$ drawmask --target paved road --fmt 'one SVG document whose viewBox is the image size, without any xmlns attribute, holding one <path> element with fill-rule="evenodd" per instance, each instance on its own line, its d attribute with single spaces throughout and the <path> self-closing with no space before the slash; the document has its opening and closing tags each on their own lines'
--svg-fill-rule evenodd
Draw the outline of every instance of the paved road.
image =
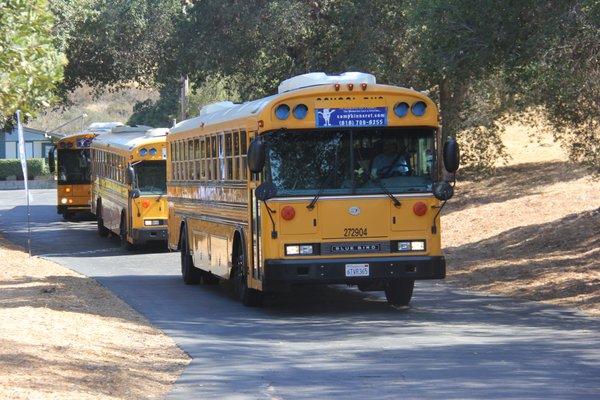
<svg viewBox="0 0 600 400">
<path fill-rule="evenodd" d="M 53 190 L 36 190 L 32 210 L 33 253 L 55 261 L 96 279 L 126 301 L 174 339 L 193 359 L 170 395 L 170 399 L 311 399 L 486 398 L 517 399 L 530 398 L 600 399 L 600 324 L 573 311 L 500 297 L 475 295 L 458 291 L 443 283 L 417 283 L 413 304 L 409 309 L 396 309 L 387 305 L 382 296 L 362 293 L 346 288 L 334 287 L 295 291 L 263 309 L 249 309 L 230 299 L 223 287 L 185 286 L 179 276 L 178 254 L 151 250 L 125 253 L 115 240 L 96 237 L 94 222 L 88 221 L 65 223 L 55 214 Z M 14 242 L 26 244 L 24 196 L 21 191 L 0 191 L 0 232 Z"/>
</svg>

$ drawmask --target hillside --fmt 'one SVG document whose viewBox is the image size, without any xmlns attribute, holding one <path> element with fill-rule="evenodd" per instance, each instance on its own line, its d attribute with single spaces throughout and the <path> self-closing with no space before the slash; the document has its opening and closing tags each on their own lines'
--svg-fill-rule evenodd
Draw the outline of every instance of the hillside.
<svg viewBox="0 0 600 400">
<path fill-rule="evenodd" d="M 495 293 L 575 307 L 591 315 L 600 316 L 600 198 L 597 193 L 600 183 L 589 177 L 586 170 L 567 161 L 567 157 L 548 135 L 536 134 L 534 139 L 526 126 L 514 125 L 508 128 L 503 140 L 511 157 L 509 164 L 499 167 L 493 176 L 479 180 L 460 178 L 456 188 L 456 195 L 448 204 L 444 212 L 442 224 L 444 228 L 443 242 L 449 262 L 449 281 L 469 289 L 490 291 Z"/>
<path fill-rule="evenodd" d="M 83 126 L 87 126 L 91 123 L 96 122 L 117 121 L 126 123 L 133 112 L 133 107 L 137 102 L 149 99 L 155 100 L 158 96 L 156 92 L 141 88 L 131 87 L 118 90 L 106 90 L 96 93 L 90 87 L 84 86 L 69 94 L 68 99 L 71 104 L 65 107 L 60 107 L 48 110 L 37 118 L 29 122 L 28 126 L 38 129 L 47 130 L 54 128 L 85 113 L 86 115 Z M 71 133 L 81 130 L 82 124 L 80 119 L 60 130 L 62 132 Z"/>
</svg>

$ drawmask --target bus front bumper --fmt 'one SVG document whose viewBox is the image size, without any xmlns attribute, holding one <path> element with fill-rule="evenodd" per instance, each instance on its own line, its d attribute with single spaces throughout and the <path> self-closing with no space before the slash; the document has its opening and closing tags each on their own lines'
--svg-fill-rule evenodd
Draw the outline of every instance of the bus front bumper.
<svg viewBox="0 0 600 400">
<path fill-rule="evenodd" d="M 431 279 L 444 279 L 446 274 L 446 262 L 443 256 L 406 256 L 402 257 L 383 257 L 327 259 L 297 259 L 289 260 L 275 259 L 265 260 L 263 279 L 263 290 L 278 290 L 290 285 L 305 284 L 361 284 L 380 283 L 401 278 L 406 278 L 418 280 Z M 363 266 L 368 265 L 368 276 L 346 276 L 347 270 L 358 265 Z"/>
<path fill-rule="evenodd" d="M 159 227 L 151 228 L 139 228 L 131 230 L 131 235 L 134 244 L 144 244 L 154 242 L 159 242 L 167 240 L 167 226 Z"/>
</svg>

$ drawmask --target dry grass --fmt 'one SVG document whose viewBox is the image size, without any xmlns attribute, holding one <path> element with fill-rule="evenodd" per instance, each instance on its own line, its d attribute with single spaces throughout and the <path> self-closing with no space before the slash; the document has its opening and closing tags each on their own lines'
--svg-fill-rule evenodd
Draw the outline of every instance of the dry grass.
<svg viewBox="0 0 600 400">
<path fill-rule="evenodd" d="M 1 399 L 156 399 L 163 398 L 189 361 L 187 356 L 166 335 L 154 328 L 142 317 L 122 301 L 91 279 L 48 261 L 29 257 L 19 249 L 0 238 L 0 395 Z"/>
<path fill-rule="evenodd" d="M 590 178 L 586 170 L 568 162 L 564 154 L 548 135 L 538 134 L 532 139 L 524 126 L 512 126 L 507 131 L 504 142 L 512 159 L 509 165 L 499 167 L 495 176 L 477 181 L 462 181 L 458 184 L 456 198 L 450 201 L 443 217 L 444 233 L 443 238 L 449 262 L 449 280 L 465 287 L 579 308 L 590 315 L 600 316 L 600 198 L 597 193 L 600 183 Z"/>
</svg>

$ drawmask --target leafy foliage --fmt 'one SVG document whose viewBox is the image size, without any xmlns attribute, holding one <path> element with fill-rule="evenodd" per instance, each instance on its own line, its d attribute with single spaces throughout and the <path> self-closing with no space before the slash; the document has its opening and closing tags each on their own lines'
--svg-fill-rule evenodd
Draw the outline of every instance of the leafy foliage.
<svg viewBox="0 0 600 400">
<path fill-rule="evenodd" d="M 250 99 L 274 93 L 280 81 L 294 75 L 316 71 L 335 73 L 352 70 L 366 71 L 375 74 L 379 81 L 427 90 L 441 107 L 445 133 L 458 137 L 467 166 L 488 171 L 505 156 L 500 137 L 500 120 L 508 115 L 518 115 L 528 108 L 543 107 L 556 129 L 556 138 L 564 144 L 574 160 L 585 162 L 600 170 L 598 108 L 600 85 L 598 60 L 600 4 L 597 0 L 525 0 L 517 2 L 446 1 L 386 0 L 288 0 L 226 1 L 125 0 L 75 0 L 83 4 L 92 4 L 91 11 L 76 24 L 76 33 L 67 42 L 67 54 L 72 61 L 67 70 L 66 88 L 71 88 L 82 82 L 100 85 L 114 85 L 134 81 L 160 88 L 161 99 L 138 104 L 131 121 L 167 126 L 177 113 L 177 89 L 180 76 L 189 75 L 195 89 L 190 102 L 194 106 L 212 99 L 221 101 L 225 94 Z M 211 89 L 217 81 L 221 86 Z"/>
<path fill-rule="evenodd" d="M 20 160 L 16 159 L 0 159 L 0 180 L 5 180 L 9 177 L 14 176 L 19 180 L 23 180 L 23 174 Z M 44 158 L 36 158 L 34 159 L 27 159 L 27 165 L 28 179 L 33 179 L 36 177 L 49 174 L 49 170 Z"/>
<path fill-rule="evenodd" d="M 48 10 L 46 0 L 0 0 L 1 17 L 0 22 L 0 126 L 11 123 L 12 116 L 18 108 L 22 111 L 25 118 L 29 118 L 37 113 L 41 108 L 48 107 L 54 98 L 54 88 L 62 80 L 65 61 L 64 55 L 56 48 L 52 32 L 53 20 L 53 14 Z"/>
</svg>

